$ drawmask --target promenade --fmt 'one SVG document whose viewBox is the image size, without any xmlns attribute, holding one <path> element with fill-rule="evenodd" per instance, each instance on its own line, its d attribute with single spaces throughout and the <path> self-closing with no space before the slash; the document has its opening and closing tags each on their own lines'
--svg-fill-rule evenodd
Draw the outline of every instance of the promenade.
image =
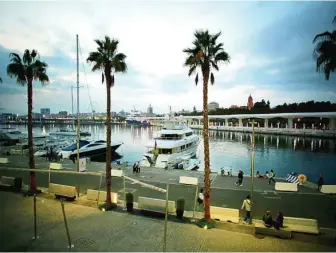
<svg viewBox="0 0 336 253">
<path fill-rule="evenodd" d="M 71 251 L 82 252 L 108 252 L 112 251 L 123 252 L 162 252 L 163 240 L 164 220 L 134 215 L 123 212 L 102 212 L 97 209 L 72 203 L 65 203 L 65 209 L 71 240 L 71 244 L 75 246 L 69 250 L 65 227 L 63 220 L 60 201 L 41 197 L 37 197 L 37 240 L 31 240 L 34 235 L 33 216 L 33 197 L 25 198 L 18 194 L 0 191 L 0 251 L 59 252 Z M 203 252 L 207 251 L 214 252 L 238 251 L 285 252 L 311 252 L 315 251 L 334 252 L 336 247 L 321 245 L 311 241 L 285 240 L 275 238 L 215 229 L 207 230 L 201 229 L 193 224 L 181 223 L 173 220 L 168 222 L 167 233 L 167 246 L 166 251 L 185 252 Z"/>
<path fill-rule="evenodd" d="M 255 179 L 253 197 L 254 201 L 253 218 L 261 219 L 264 212 L 268 209 L 275 213 L 279 211 L 283 212 L 285 216 L 317 219 L 321 228 L 331 228 L 336 229 L 336 196 L 323 194 L 318 192 L 313 184 L 308 184 L 305 186 L 299 186 L 299 192 L 295 193 L 289 192 L 276 192 L 274 189 L 274 184 L 269 185 L 268 180 L 260 179 Z M 169 200 L 175 201 L 180 197 L 186 198 L 185 210 L 189 211 L 193 211 L 194 200 L 196 187 L 183 185 L 179 184 L 179 177 L 184 176 L 197 177 L 200 183 L 200 187 L 203 187 L 204 173 L 195 171 L 166 170 L 151 168 L 142 168 L 140 174 L 133 175 L 131 167 L 113 165 L 114 170 L 120 167 L 126 175 L 136 179 L 165 189 L 167 184 L 169 184 Z M 211 205 L 215 206 L 233 208 L 240 208 L 245 197 L 250 194 L 251 182 L 249 178 L 245 176 L 242 187 L 235 186 L 236 177 L 221 176 L 217 174 L 211 174 Z M 87 189 L 98 189 L 100 176 L 78 175 L 70 175 L 51 173 L 51 182 L 56 183 L 75 186 L 79 183 L 81 196 L 85 196 Z M 9 156 L 10 164 L 0 164 L 0 175 L 17 176 L 22 176 L 25 185 L 29 183 L 29 177 L 28 172 L 14 171 L 10 168 L 27 168 L 28 161 L 27 158 L 20 156 Z M 138 196 L 165 199 L 165 194 L 141 186 L 130 181 L 126 180 L 126 192 L 132 192 L 134 195 L 134 201 L 137 202 Z M 112 191 L 118 193 L 121 201 L 123 200 L 123 179 L 112 177 Z M 105 172 L 105 163 L 89 163 L 87 166 L 87 172 Z M 48 173 L 37 173 L 37 182 L 39 187 L 48 187 Z M 37 169 L 48 169 L 49 163 L 43 158 L 36 158 L 36 165 Z M 65 160 L 63 163 L 63 169 L 70 171 L 75 171 L 75 165 L 71 161 Z M 102 190 L 105 188 L 105 176 L 103 179 Z M 281 178 L 276 181 L 283 181 Z M 241 217 L 245 214 L 241 212 Z"/>
</svg>

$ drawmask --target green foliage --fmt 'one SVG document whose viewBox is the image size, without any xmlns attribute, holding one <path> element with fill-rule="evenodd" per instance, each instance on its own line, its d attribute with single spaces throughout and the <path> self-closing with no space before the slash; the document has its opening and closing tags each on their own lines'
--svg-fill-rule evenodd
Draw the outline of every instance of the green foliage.
<svg viewBox="0 0 336 253">
<path fill-rule="evenodd" d="M 12 78 L 12 77 L 16 78 L 17 83 L 23 85 L 27 84 L 28 80 L 32 79 L 40 81 L 44 85 L 49 84 L 49 78 L 46 72 L 48 65 L 44 62 L 40 61 L 38 52 L 34 49 L 31 51 L 26 49 L 23 55 L 22 59 L 18 54 L 14 53 L 10 53 L 10 62 L 7 67 L 7 72 L 8 76 Z"/>
<path fill-rule="evenodd" d="M 185 199 L 183 198 L 179 198 L 178 200 L 177 198 L 176 205 L 176 209 L 179 210 L 184 210 L 185 204 Z"/>
<path fill-rule="evenodd" d="M 314 50 L 314 54 L 316 61 L 316 71 L 324 73 L 326 81 L 327 80 L 329 80 L 331 72 L 335 72 L 336 68 L 336 30 L 330 32 L 327 31 L 323 33 L 316 35 L 313 41 L 316 44 Z M 333 21 L 333 23 L 335 23 L 336 17 L 336 15 Z"/>
<path fill-rule="evenodd" d="M 197 221 L 196 225 L 204 229 L 211 229 L 216 227 L 216 221 L 214 220 L 209 220 L 209 221 L 203 218 L 204 219 L 202 219 L 198 221 Z"/>
<path fill-rule="evenodd" d="M 133 203 L 133 198 L 134 200 L 133 195 L 132 193 L 131 193 L 127 193 L 126 196 L 126 203 Z"/>
<path fill-rule="evenodd" d="M 188 75 L 190 76 L 196 73 L 195 82 L 197 86 L 199 79 L 197 71 L 199 68 L 202 73 L 203 77 L 210 78 L 211 85 L 215 83 L 215 78 L 213 74 L 212 70 L 219 70 L 218 64 L 222 62 L 228 63 L 230 60 L 230 56 L 224 51 L 223 47 L 223 43 L 218 43 L 217 40 L 221 34 L 221 32 L 214 34 L 210 34 L 208 30 L 199 30 L 194 32 L 195 38 L 192 48 L 187 48 L 182 51 L 187 54 L 187 58 L 184 64 L 184 66 L 188 67 L 189 69 Z"/>
</svg>

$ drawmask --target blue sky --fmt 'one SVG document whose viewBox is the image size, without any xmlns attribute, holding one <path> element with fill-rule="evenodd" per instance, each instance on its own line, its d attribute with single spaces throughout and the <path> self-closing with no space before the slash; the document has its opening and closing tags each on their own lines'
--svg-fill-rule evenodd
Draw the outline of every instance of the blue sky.
<svg viewBox="0 0 336 253">
<path fill-rule="evenodd" d="M 183 67 L 185 56 L 181 50 L 192 45 L 194 29 L 208 29 L 213 33 L 223 31 L 219 41 L 224 43 L 224 49 L 232 56 L 230 64 L 221 64 L 219 72 L 215 72 L 216 84 L 209 88 L 209 101 L 215 101 L 225 108 L 234 105 L 246 105 L 248 95 L 251 94 L 256 102 L 262 99 L 269 100 L 272 107 L 278 104 L 311 100 L 336 102 L 336 78 L 333 74 L 329 82 L 325 81 L 323 75 L 315 72 L 315 63 L 312 55 L 313 47 L 312 41 L 315 35 L 334 28 L 331 22 L 335 14 L 336 2 L 289 2 L 163 1 L 83 1 L 21 2 L 0 2 L 0 75 L 4 82 L 0 86 L 0 108 L 5 108 L 3 112 L 27 113 L 26 88 L 18 85 L 6 76 L 6 68 L 9 52 L 16 52 L 22 54 L 25 48 L 38 50 L 42 59 L 50 65 L 48 71 L 51 82 L 48 87 L 42 87 L 38 82 L 34 83 L 34 111 L 39 112 L 40 108 L 48 107 L 55 113 L 61 110 L 71 111 L 71 85 L 76 85 L 76 34 L 78 34 L 83 57 L 80 57 L 80 112 L 89 111 L 90 105 L 87 84 L 89 88 L 95 111 L 106 111 L 105 86 L 101 84 L 101 73 L 91 73 L 89 65 L 82 61 L 96 46 L 93 40 L 108 35 L 121 41 L 119 51 L 127 54 L 128 74 L 116 74 L 116 83 L 111 94 L 113 111 L 131 110 L 134 106 L 144 112 L 150 103 L 157 114 L 167 112 L 170 104 L 175 112 L 183 109 L 192 110 L 194 104 L 198 110 L 202 108 L 202 86 L 194 86 L 194 77 L 188 78 L 188 70 Z M 87 83 L 83 70 L 84 64 L 87 74 Z"/>
</svg>

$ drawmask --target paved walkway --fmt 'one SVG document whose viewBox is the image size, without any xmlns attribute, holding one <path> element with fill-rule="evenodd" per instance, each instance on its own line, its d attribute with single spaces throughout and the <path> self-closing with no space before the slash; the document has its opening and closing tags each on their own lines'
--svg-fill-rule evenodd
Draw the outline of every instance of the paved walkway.
<svg viewBox="0 0 336 253">
<path fill-rule="evenodd" d="M 300 186 L 298 193 L 277 192 L 274 189 L 274 184 L 269 185 L 267 180 L 261 179 L 255 179 L 253 196 L 254 202 L 253 217 L 257 219 L 261 219 L 266 209 L 270 209 L 274 214 L 279 211 L 283 212 L 285 216 L 318 219 L 320 227 L 331 228 L 336 228 L 336 196 L 332 196 L 319 193 L 314 189 L 308 187 Z M 123 168 L 125 173 L 129 176 L 165 189 L 168 182 L 170 184 L 169 193 L 169 199 L 174 201 L 181 196 L 186 199 L 185 209 L 190 211 L 193 210 L 194 200 L 196 187 L 183 185 L 178 184 L 180 176 L 185 176 L 198 177 L 201 188 L 203 185 L 204 173 L 195 171 L 166 170 L 150 168 L 142 168 L 141 173 L 137 175 L 133 175 L 131 167 Z M 240 209 L 244 199 L 250 192 L 250 186 L 251 182 L 250 178 L 245 177 L 243 183 L 243 187 L 235 186 L 236 177 L 223 177 L 213 173 L 212 178 L 211 205 L 216 206 Z M 99 177 L 83 175 L 75 175 L 51 174 L 51 182 L 75 186 L 80 183 L 80 194 L 86 194 L 87 189 L 98 189 L 99 185 Z M 1 168 L 9 168 L 21 164 L 22 168 L 27 168 L 27 161 L 19 156 L 9 156 L 11 164 L 7 165 L 0 165 L 0 175 L 17 176 L 21 176 L 25 184 L 29 183 L 28 172 L 8 171 L 1 170 Z M 165 195 L 126 180 L 126 192 L 133 192 L 136 203 L 139 196 L 164 199 Z M 119 193 L 119 199 L 123 200 L 123 181 L 119 178 L 112 178 L 112 191 Z M 87 170 L 91 172 L 105 172 L 105 164 L 99 163 L 92 163 L 87 165 Z M 48 173 L 37 173 L 37 181 L 39 187 L 48 187 Z M 42 158 L 36 159 L 37 168 L 45 169 L 48 168 L 48 163 Z M 63 167 L 73 171 L 75 170 L 75 165 L 70 161 L 65 161 Z M 102 187 L 103 191 L 105 187 L 105 177 L 104 177 Z M 241 213 L 241 217 L 245 214 Z"/>
<path fill-rule="evenodd" d="M 151 252 L 162 251 L 164 221 L 160 219 L 153 219 L 146 217 L 114 212 L 102 212 L 95 208 L 66 203 L 65 207 L 71 239 L 74 246 L 70 251 L 87 251 L 94 252 L 99 251 L 140 252 L 147 251 Z M 0 251 L 29 251 L 33 252 L 68 251 L 68 243 L 62 215 L 60 201 L 37 198 L 37 231 L 40 238 L 33 241 L 34 232 L 33 225 L 33 198 L 25 198 L 18 194 L 0 192 L 0 237 Z M 335 251 L 336 248 L 292 240 L 285 240 L 269 237 L 258 236 L 214 229 L 210 230 L 201 229 L 194 225 L 175 222 L 168 222 L 167 239 L 167 251 L 198 251 L 267 251 L 295 252 L 300 251 Z"/>
</svg>

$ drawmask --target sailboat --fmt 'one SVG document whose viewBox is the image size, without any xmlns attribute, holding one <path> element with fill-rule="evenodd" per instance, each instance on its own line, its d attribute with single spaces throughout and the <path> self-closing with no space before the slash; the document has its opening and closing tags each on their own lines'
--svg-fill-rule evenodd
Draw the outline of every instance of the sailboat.
<svg viewBox="0 0 336 253">
<path fill-rule="evenodd" d="M 62 128 L 58 131 L 49 133 L 50 135 L 63 136 L 77 136 L 77 130 L 73 128 Z M 78 64 L 79 66 L 78 47 L 78 34 L 76 38 L 77 44 L 77 88 L 77 121 L 79 121 L 79 69 Z M 78 125 L 79 136 L 85 137 L 86 136 L 91 136 L 91 133 L 87 131 L 80 131 L 79 128 L 79 122 Z M 73 114 L 73 93 L 71 88 L 72 107 L 72 116 Z M 74 122 L 73 120 L 73 124 L 74 126 Z"/>
</svg>

